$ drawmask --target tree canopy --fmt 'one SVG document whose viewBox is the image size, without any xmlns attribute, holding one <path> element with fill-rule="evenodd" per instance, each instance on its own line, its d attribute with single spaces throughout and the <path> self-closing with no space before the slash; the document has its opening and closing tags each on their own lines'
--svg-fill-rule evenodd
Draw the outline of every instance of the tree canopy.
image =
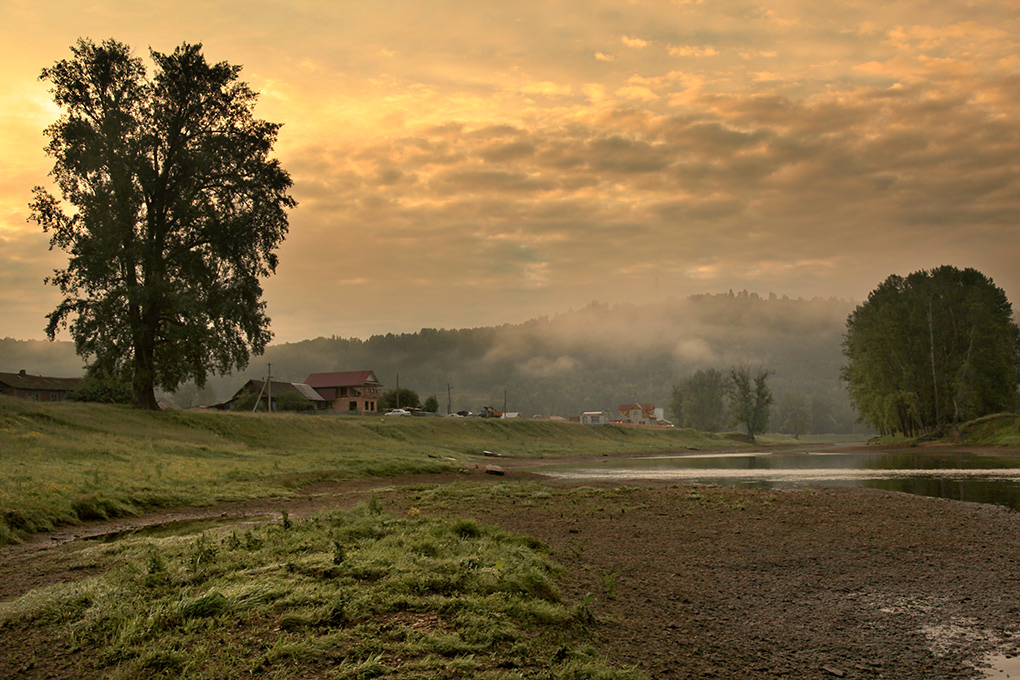
<svg viewBox="0 0 1020 680">
<path fill-rule="evenodd" d="M 407 388 L 400 388 L 398 389 L 390 390 L 383 393 L 378 400 L 378 406 L 379 410 L 391 410 L 397 408 L 403 408 L 408 409 L 421 407 L 420 395 L 414 390 Z"/>
<path fill-rule="evenodd" d="M 754 443 L 756 435 L 767 432 L 773 395 L 767 381 L 772 372 L 762 367 L 752 378 L 750 368 L 743 364 L 731 366 L 729 384 L 729 401 L 732 423 L 744 426 L 750 440 Z"/>
<path fill-rule="evenodd" d="M 676 425 L 708 432 L 718 432 L 724 428 L 726 415 L 726 399 L 728 388 L 728 378 L 720 369 L 711 368 L 699 370 L 674 385 L 672 399 L 670 403 L 670 411 Z"/>
<path fill-rule="evenodd" d="M 51 82 L 54 102 L 63 110 L 60 119 L 46 129 L 55 180 L 64 203 L 42 187 L 35 187 L 31 218 L 51 234 L 50 247 L 67 251 L 69 263 L 48 279 L 64 297 L 48 318 L 47 333 L 52 341 L 58 329 L 66 326 L 92 372 L 130 379 L 136 407 L 157 408 L 154 387 L 170 391 L 192 378 L 201 388 L 209 372 L 222 373 L 246 366 L 251 352 L 261 353 L 271 338 L 259 279 L 276 272 L 276 250 L 288 230 L 287 210 L 297 204 L 287 193 L 293 182 L 277 161 L 270 157 L 280 126 L 253 117 L 257 95 L 238 78 L 241 68 L 227 63 L 208 64 L 199 45 L 183 44 L 170 54 L 149 51 L 155 67 L 152 77 L 128 46 L 110 39 L 100 44 L 81 38 L 71 50 L 74 57 L 42 70 L 41 79 Z M 74 206 L 73 214 L 64 213 L 64 204 Z"/>
<path fill-rule="evenodd" d="M 842 350 L 847 361 L 841 373 L 861 422 L 865 422 L 882 432 L 911 434 L 942 431 L 965 420 L 1016 408 L 1020 363 L 1020 333 L 1005 294 L 989 278 L 975 270 L 943 266 L 936 269 L 915 272 L 906 277 L 891 275 L 848 317 Z"/>
</svg>

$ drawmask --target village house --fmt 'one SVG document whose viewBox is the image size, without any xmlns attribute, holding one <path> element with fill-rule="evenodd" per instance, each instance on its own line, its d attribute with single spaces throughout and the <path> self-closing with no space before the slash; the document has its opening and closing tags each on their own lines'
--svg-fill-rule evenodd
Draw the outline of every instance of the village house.
<svg viewBox="0 0 1020 680">
<path fill-rule="evenodd" d="M 583 424 L 610 424 L 611 421 L 609 413 L 605 411 L 590 411 L 581 413 L 580 418 L 580 422 Z"/>
<path fill-rule="evenodd" d="M 63 378 L 47 377 L 27 374 L 26 370 L 22 369 L 19 373 L 0 373 L 0 394 L 37 401 L 65 401 L 70 393 L 81 383 L 82 378 Z"/>
<path fill-rule="evenodd" d="M 311 373 L 304 382 L 310 386 L 324 399 L 328 402 L 333 410 L 338 412 L 359 413 L 363 415 L 376 413 L 378 409 L 378 401 L 382 393 L 382 385 L 372 370 L 323 373 Z"/>
<path fill-rule="evenodd" d="M 646 425 L 668 424 L 664 417 L 664 408 L 655 408 L 654 404 L 646 404 L 632 403 L 619 406 L 619 411 L 621 418 L 625 424 Z"/>
<path fill-rule="evenodd" d="M 265 380 L 252 379 L 248 381 L 235 393 L 231 399 L 220 407 L 227 410 L 235 410 L 237 401 L 246 394 L 256 395 L 258 399 L 259 410 L 269 410 L 271 394 L 271 411 L 288 410 L 324 410 L 328 408 L 329 404 L 320 394 L 307 384 L 276 381 L 270 381 L 268 385 Z M 295 408 L 295 406 L 304 406 L 304 408 Z"/>
</svg>

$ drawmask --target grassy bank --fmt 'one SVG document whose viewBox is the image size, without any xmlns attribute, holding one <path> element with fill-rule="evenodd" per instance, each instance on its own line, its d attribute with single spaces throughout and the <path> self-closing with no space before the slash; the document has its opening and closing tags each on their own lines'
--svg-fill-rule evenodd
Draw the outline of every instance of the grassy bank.
<svg viewBox="0 0 1020 680">
<path fill-rule="evenodd" d="M 291 495 L 298 488 L 314 482 L 456 470 L 487 449 L 509 456 L 607 455 L 731 447 L 737 444 L 731 439 L 686 430 L 589 426 L 568 423 L 471 419 L 357 417 L 202 412 L 198 411 L 151 413 L 116 406 L 70 403 L 47 404 L 0 397 L 0 543 L 8 543 L 63 524 L 135 514 L 155 508 Z"/>
<path fill-rule="evenodd" d="M 1020 414 L 1006 413 L 987 416 L 967 423 L 960 428 L 959 440 L 970 445 L 991 446 L 1020 446 Z"/>
<path fill-rule="evenodd" d="M 278 678 L 437 678 L 444 677 L 639 680 L 644 674 L 609 666 L 585 642 L 596 623 L 586 602 L 563 603 L 554 582 L 559 568 L 537 542 L 470 521 L 387 514 L 373 501 L 350 512 L 336 512 L 294 522 L 287 520 L 242 531 L 214 531 L 187 536 L 127 540 L 88 548 L 75 558 L 83 568 L 102 571 L 97 576 L 36 590 L 0 605 L 0 632 L 21 635 L 19 649 L 51 649 L 55 640 L 67 644 L 66 678 L 212 678 L 256 676 Z M 27 652 L 0 660 L 0 670 L 46 675 L 49 660 Z"/>
<path fill-rule="evenodd" d="M 910 437 L 899 434 L 876 437 L 870 441 L 874 444 L 887 447 L 908 446 L 912 447 L 928 444 L 941 444 L 965 446 L 1010 447 L 1020 447 L 1020 413 L 1000 413 L 986 416 L 961 424 L 956 431 L 944 436 L 926 434 L 914 437 Z"/>
</svg>

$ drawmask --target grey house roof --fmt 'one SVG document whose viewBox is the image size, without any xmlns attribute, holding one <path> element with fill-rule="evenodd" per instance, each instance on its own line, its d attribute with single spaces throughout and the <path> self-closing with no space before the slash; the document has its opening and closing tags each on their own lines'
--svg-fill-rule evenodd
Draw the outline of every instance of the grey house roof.
<svg viewBox="0 0 1020 680">
<path fill-rule="evenodd" d="M 0 372 L 0 383 L 12 389 L 27 390 L 68 391 L 75 388 L 81 382 L 81 378 L 62 378 L 31 375 L 22 370 L 18 373 L 8 373 Z"/>
<path fill-rule="evenodd" d="M 271 381 L 270 385 L 274 399 L 281 397 L 289 393 L 296 393 L 307 400 L 315 402 L 325 402 L 326 400 L 321 395 L 308 385 L 303 383 L 294 383 L 278 381 Z M 246 392 L 253 392 L 257 394 L 262 391 L 265 381 L 252 379 L 247 382 L 234 394 L 233 399 L 237 399 L 241 395 Z"/>
</svg>

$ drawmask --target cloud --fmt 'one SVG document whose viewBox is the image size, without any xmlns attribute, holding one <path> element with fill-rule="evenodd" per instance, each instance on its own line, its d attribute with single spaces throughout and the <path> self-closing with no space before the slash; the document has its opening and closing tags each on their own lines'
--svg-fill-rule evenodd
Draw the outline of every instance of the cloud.
<svg viewBox="0 0 1020 680">
<path fill-rule="evenodd" d="M 627 99 L 645 101 L 645 102 L 654 101 L 660 98 L 656 93 L 646 86 L 638 85 L 629 85 L 616 90 L 615 94 L 620 97 Z"/>
<path fill-rule="evenodd" d="M 547 81 L 535 83 L 528 83 L 521 88 L 521 91 L 527 94 L 536 94 L 550 96 L 563 96 L 572 94 L 573 90 L 572 86 L 568 84 L 558 84 Z"/>
<path fill-rule="evenodd" d="M 669 55 L 673 57 L 705 57 L 716 56 L 720 53 L 714 46 L 702 46 L 686 45 L 684 46 L 674 46 L 669 49 Z"/>
<path fill-rule="evenodd" d="M 368 4 L 349 12 L 312 0 L 269 22 L 272 6 L 257 0 L 245 15 L 226 15 L 215 5 L 149 8 L 146 22 L 118 5 L 100 2 L 95 13 L 69 6 L 58 13 L 42 4 L 27 9 L 0 49 L 6 65 L 0 139 L 0 275 L 7 290 L 37 290 L 30 296 L 8 293 L 0 311 L 34 316 L 26 331 L 37 337 L 38 318 L 52 306 L 52 293 L 38 283 L 52 265 L 28 256 L 41 239 L 24 220 L 27 191 L 49 170 L 39 131 L 56 116 L 36 78 L 39 67 L 63 56 L 79 32 L 95 30 L 169 50 L 199 24 L 211 55 L 246 66 L 242 74 L 260 92 L 259 115 L 284 123 L 278 151 L 298 199 L 278 274 L 265 284 L 279 339 L 343 332 L 347 335 L 522 320 L 599 299 L 615 302 L 646 300 L 659 286 L 673 295 L 730 288 L 861 297 L 890 272 L 946 263 L 983 267 L 1013 295 L 1020 295 L 1020 276 L 1009 255 L 1020 248 L 1015 216 L 1020 213 L 1020 134 L 1015 123 L 1020 106 L 1020 21 L 1008 4 L 944 5 L 779 4 L 765 10 L 734 1 L 619 4 L 610 0 L 555 4 L 525 1 L 482 10 L 443 0 L 429 5 L 400 0 L 384 12 Z"/>
</svg>

